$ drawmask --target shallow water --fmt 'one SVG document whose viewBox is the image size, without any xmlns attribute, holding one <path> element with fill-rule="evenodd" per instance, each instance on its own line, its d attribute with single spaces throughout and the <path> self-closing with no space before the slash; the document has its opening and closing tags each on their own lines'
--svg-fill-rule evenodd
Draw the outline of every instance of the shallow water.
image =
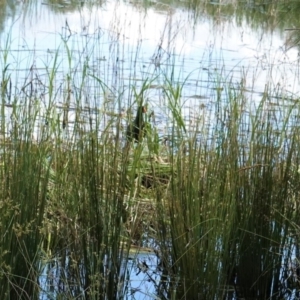
<svg viewBox="0 0 300 300">
<path fill-rule="evenodd" d="M 129 281 L 125 285 L 127 288 L 125 294 L 127 299 L 155 299 L 156 291 L 155 286 L 159 285 L 160 275 L 157 271 L 157 264 L 158 266 L 157 257 L 152 253 L 147 253 L 144 251 L 139 251 L 135 255 L 133 251 L 129 256 L 128 259 L 121 272 L 129 271 Z M 76 277 L 73 278 L 69 272 L 61 266 L 59 259 L 54 259 L 50 262 L 46 262 L 43 266 L 41 262 L 42 273 L 38 280 L 41 288 L 39 300 L 57 299 L 63 295 L 67 295 L 75 297 L 85 297 L 84 288 L 84 284 L 80 285 L 74 285 L 74 281 L 77 281 Z M 66 265 L 68 265 L 68 257 L 67 259 Z"/>
<path fill-rule="evenodd" d="M 215 115 L 215 104 L 218 100 L 218 96 L 226 103 L 229 91 L 246 90 L 247 97 L 243 109 L 250 112 L 257 106 L 267 86 L 272 92 L 264 105 L 266 110 L 274 109 L 291 98 L 296 99 L 299 95 L 299 61 L 297 48 L 286 48 L 287 33 L 275 27 L 271 30 L 266 26 L 249 22 L 245 16 L 240 19 L 220 14 L 213 16 L 203 11 L 196 20 L 192 18 L 190 11 L 180 5 L 172 6 L 156 2 L 147 9 L 138 3 L 108 1 L 100 5 L 53 5 L 49 2 L 37 3 L 18 3 L 13 13 L 7 8 L 7 14 L 2 27 L 0 68 L 10 74 L 11 87 L 6 96 L 6 116 L 9 129 L 13 110 L 11 104 L 16 100 L 21 107 L 27 97 L 34 95 L 40 112 L 35 138 L 38 139 L 38 130 L 46 120 L 45 114 L 49 103 L 55 103 L 52 117 L 62 119 L 64 106 L 69 98 L 71 107 L 78 105 L 86 109 L 86 114 L 82 111 L 82 120 L 87 122 L 90 115 L 89 107 L 112 111 L 117 114 L 131 106 L 135 100 L 132 90 L 132 85 L 138 89 L 147 78 L 153 81 L 145 96 L 151 109 L 155 111 L 155 124 L 161 135 L 165 135 L 173 123 L 162 87 L 165 77 L 183 85 L 181 101 L 182 113 L 188 127 L 192 130 L 200 115 L 205 117 L 203 123 L 211 124 Z M 137 260 L 146 260 L 150 266 L 154 257 L 141 255 L 129 262 L 131 285 L 136 300 L 151 298 L 155 292 L 153 284 L 147 282 L 147 275 L 141 271 L 137 276 L 136 264 Z M 69 109 L 68 114 L 70 132 L 75 119 L 75 110 Z M 109 120 L 102 120 L 105 127 Z M 53 82 L 53 91 L 49 86 Z M 103 86 L 96 79 L 101 79 Z M 97 112 L 91 114 L 96 118 Z M 127 123 L 123 120 L 123 127 Z"/>
<path fill-rule="evenodd" d="M 162 135 L 172 123 L 166 104 L 165 96 L 161 88 L 165 77 L 172 78 L 175 82 L 184 83 L 181 100 L 182 112 L 188 127 L 192 127 L 201 114 L 206 116 L 206 122 L 210 123 L 218 92 L 225 103 L 229 92 L 225 83 L 230 82 L 232 90 L 246 89 L 247 101 L 244 109 L 251 111 L 258 105 L 266 88 L 273 90 L 274 94 L 270 94 L 266 106 L 278 105 L 278 98 L 296 98 L 299 93 L 299 65 L 297 48 L 286 49 L 287 33 L 275 28 L 271 31 L 267 26 L 256 26 L 246 19 L 206 14 L 202 13 L 195 21 L 188 10 L 183 7 L 174 7 L 157 2 L 147 9 L 138 3 L 108 1 L 100 5 L 53 5 L 49 2 L 26 4 L 19 3 L 13 16 L 7 15 L 1 38 L 2 57 L 8 47 L 9 51 L 6 61 L 2 58 L 0 65 L 2 70 L 8 65 L 8 71 L 11 75 L 11 90 L 7 99 L 7 104 L 16 98 L 20 100 L 26 96 L 23 87 L 30 88 L 40 103 L 41 116 L 46 111 L 49 101 L 57 102 L 59 118 L 62 114 L 60 107 L 66 103 L 68 95 L 67 77 L 71 77 L 71 93 L 70 102 L 74 105 L 104 107 L 115 112 L 120 112 L 122 107 L 128 108 L 135 101 L 131 86 L 139 87 L 144 79 L 154 79 L 145 97 L 156 115 L 155 123 Z M 53 92 L 49 90 L 49 83 L 54 69 Z M 101 88 L 98 83 L 92 76 L 100 78 L 107 88 Z M 76 113 L 69 111 L 70 124 L 74 121 Z M 11 116 L 11 109 L 7 107 L 7 114 Z"/>
</svg>

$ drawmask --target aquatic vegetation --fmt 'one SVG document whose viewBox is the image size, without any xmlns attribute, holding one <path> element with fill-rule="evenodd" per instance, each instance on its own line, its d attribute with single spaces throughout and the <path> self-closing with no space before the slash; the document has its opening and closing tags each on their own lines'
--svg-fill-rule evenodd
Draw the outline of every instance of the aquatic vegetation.
<svg viewBox="0 0 300 300">
<path fill-rule="evenodd" d="M 180 112 L 180 93 L 174 92 L 172 85 L 167 80 L 165 86 L 174 122 L 174 126 L 169 139 L 173 142 L 166 146 L 160 140 L 154 130 L 140 143 L 124 154 L 125 129 L 111 133 L 110 128 L 118 128 L 121 116 L 112 117 L 106 128 L 99 128 L 105 113 L 97 114 L 95 121 L 85 130 L 75 121 L 70 140 L 55 117 L 48 114 L 48 122 L 40 128 L 40 141 L 32 138 L 40 106 L 32 104 L 31 97 L 22 107 L 20 115 L 15 104 L 15 120 L 9 135 L 4 135 L 1 142 L 1 274 L 2 298 L 39 298 L 40 289 L 50 285 L 55 292 L 45 291 L 44 295 L 68 298 L 76 297 L 117 299 L 127 297 L 129 280 L 126 262 L 133 246 L 144 247 L 147 242 L 157 257 L 160 281 L 155 283 L 158 298 L 176 299 L 236 297 L 268 298 L 282 295 L 295 284 L 291 284 L 289 265 L 293 255 L 298 251 L 298 219 L 294 209 L 298 206 L 297 193 L 299 186 L 299 138 L 299 128 L 291 116 L 299 114 L 297 105 L 281 111 L 283 118 L 279 124 L 274 122 L 273 113 L 263 110 L 263 103 L 250 114 L 244 110 L 242 90 L 238 94 L 228 95 L 228 102 L 217 103 L 219 119 L 210 136 L 206 135 L 205 115 L 199 116 L 195 130 L 188 134 Z M 79 121 L 84 111 L 76 109 Z M 51 270 L 56 270 L 55 280 L 50 276 Z M 92 119 L 95 109 L 91 107 L 89 114 Z"/>
<path fill-rule="evenodd" d="M 205 78 L 205 93 L 191 92 L 189 78 L 194 74 L 178 71 L 171 38 L 163 48 L 165 30 L 147 68 L 143 64 L 142 71 L 136 72 L 138 46 L 127 61 L 128 75 L 120 56 L 121 35 L 113 36 L 109 42 L 110 57 L 101 54 L 100 31 L 86 36 L 82 46 L 75 47 L 74 34 L 66 21 L 66 29 L 57 48 L 48 50 L 48 58 L 39 61 L 32 50 L 25 73 L 18 73 L 21 68 L 10 47 L 12 42 L 9 35 L 1 52 L 0 171 L 0 299 L 135 299 L 140 291 L 147 298 L 164 299 L 252 299 L 291 298 L 299 295 L 299 176 L 299 100 L 297 96 L 286 93 L 270 83 L 266 83 L 263 92 L 255 94 L 246 83 L 250 76 L 243 66 L 238 83 L 232 72 L 225 72 L 220 58 L 216 67 L 208 71 L 195 65 L 195 87 Z M 141 279 L 136 287 L 132 274 Z M 196 105 L 186 104 L 191 99 L 196 99 Z M 152 290 L 143 289 L 150 281 Z M 252 79 L 253 87 L 256 79 L 254 71 Z M 163 130 L 158 126 L 160 122 L 165 124 Z M 42 64 L 41 69 L 34 64 Z"/>
</svg>

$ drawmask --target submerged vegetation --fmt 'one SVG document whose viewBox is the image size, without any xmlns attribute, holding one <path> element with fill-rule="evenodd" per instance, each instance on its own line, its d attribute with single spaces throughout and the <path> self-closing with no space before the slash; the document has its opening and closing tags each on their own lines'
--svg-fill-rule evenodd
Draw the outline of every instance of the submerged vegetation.
<svg viewBox="0 0 300 300">
<path fill-rule="evenodd" d="M 67 37 L 62 35 L 61 46 L 50 53 L 52 59 L 39 61 L 35 56 L 26 73 L 21 74 L 19 62 L 12 53 L 10 36 L 1 51 L 0 156 L 0 299 L 251 299 L 296 299 L 300 297 L 300 240 L 299 197 L 300 187 L 300 102 L 297 96 L 288 95 L 267 82 L 263 93 L 254 96 L 248 86 L 254 86 L 255 73 L 248 84 L 249 76 L 243 67 L 239 81 L 234 80 L 233 71 L 228 75 L 222 66 L 208 72 L 209 98 L 200 93 L 183 95 L 188 81 L 177 68 L 171 44 L 163 48 L 164 35 L 147 71 L 135 72 L 138 58 L 130 56 L 129 66 L 134 70 L 127 79 L 120 57 L 119 40 L 112 38 L 109 58 L 100 55 L 98 32 L 87 38 L 83 48 L 71 50 L 72 32 L 68 27 Z M 166 125 L 162 131 L 155 119 L 157 112 Z M 196 87 L 201 81 L 205 67 L 197 71 Z M 191 99 L 198 101 L 188 111 L 186 102 Z"/>
</svg>

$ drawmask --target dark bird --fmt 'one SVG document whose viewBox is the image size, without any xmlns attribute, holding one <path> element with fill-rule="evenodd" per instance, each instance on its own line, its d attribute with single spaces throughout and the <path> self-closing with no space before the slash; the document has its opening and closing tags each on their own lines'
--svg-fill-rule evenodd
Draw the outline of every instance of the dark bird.
<svg viewBox="0 0 300 300">
<path fill-rule="evenodd" d="M 145 124 L 144 115 L 147 111 L 147 110 L 146 106 L 139 106 L 137 110 L 136 118 L 135 119 L 132 123 L 128 125 L 126 134 L 128 142 L 133 140 L 136 142 L 140 142 L 143 138 L 145 134 L 144 130 Z"/>
<path fill-rule="evenodd" d="M 62 124 L 62 128 L 65 129 L 67 125 L 67 121 L 64 119 L 63 118 Z"/>
</svg>

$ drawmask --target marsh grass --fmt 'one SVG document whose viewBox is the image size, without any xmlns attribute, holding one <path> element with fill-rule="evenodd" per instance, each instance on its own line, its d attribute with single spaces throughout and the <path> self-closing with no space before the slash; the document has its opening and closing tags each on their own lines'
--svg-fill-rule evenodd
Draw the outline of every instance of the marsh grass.
<svg viewBox="0 0 300 300">
<path fill-rule="evenodd" d="M 145 280 L 150 280 L 156 290 L 156 296 L 161 299 L 215 299 L 228 298 L 264 299 L 282 296 L 290 290 L 298 290 L 298 267 L 290 268 L 291 262 L 299 260 L 299 223 L 296 211 L 299 207 L 299 151 L 298 100 L 291 104 L 280 105 L 287 100 L 277 94 L 278 103 L 270 102 L 269 97 L 274 91 L 267 87 L 257 107 L 248 103 L 245 88 L 236 89 L 230 81 L 216 77 L 211 111 L 200 109 L 191 131 L 183 115 L 183 89 L 186 82 L 178 83 L 174 78 L 174 69 L 160 77 L 156 75 L 126 87 L 120 84 L 118 93 L 93 71 L 88 58 L 73 66 L 76 60 L 63 37 L 62 49 L 67 58 L 67 65 L 62 86 L 57 86 L 59 50 L 55 52 L 51 63 L 45 66 L 45 82 L 32 68 L 26 78 L 39 78 L 25 83 L 19 98 L 11 95 L 11 78 L 7 61 L 9 46 L 2 56 L 0 167 L 0 226 L 0 299 L 37 299 L 41 296 L 58 299 L 123 299 L 135 294 L 130 288 L 130 270 L 127 265 L 130 252 L 151 247 L 159 262 Z M 124 121 L 126 125 L 132 121 L 130 114 L 124 116 L 117 111 L 125 104 L 133 111 L 151 95 L 151 88 L 157 81 L 163 100 L 170 113 L 171 127 L 165 144 L 156 126 L 151 126 L 148 114 L 147 135 L 141 143 L 126 143 Z M 35 86 L 42 86 L 47 92 L 47 101 L 36 91 Z M 91 88 L 101 101 L 90 96 Z"/>
<path fill-rule="evenodd" d="M 39 146 L 31 141 L 32 124 L 31 121 L 34 121 L 34 113 L 31 120 L 27 120 L 26 124 L 22 124 L 22 129 L 18 128 L 18 124 L 14 121 L 12 134 L 10 138 L 4 138 L 1 141 L 1 201 L 1 242 L 2 271 L 1 274 L 1 293 L 2 298 L 9 297 L 12 299 L 29 299 L 38 292 L 37 279 L 37 266 L 39 262 L 39 250 L 43 239 L 39 231 L 42 224 L 46 204 L 48 180 L 49 180 L 49 168 L 45 167 L 43 159 L 48 155 L 49 151 L 47 144 Z M 5 128 L 1 127 L 1 132 L 5 132 Z"/>
<path fill-rule="evenodd" d="M 38 298 L 40 277 L 46 267 L 56 271 L 57 285 L 48 274 L 44 280 L 56 290 L 52 296 L 68 299 L 76 297 L 117 299 L 126 298 L 129 276 L 126 263 L 132 243 L 141 247 L 147 235 L 160 247 L 155 252 L 159 258 L 160 282 L 156 284 L 158 297 L 172 299 L 207 299 L 233 296 L 264 299 L 281 295 L 295 283 L 283 284 L 283 277 L 290 277 L 289 267 L 282 268 L 282 261 L 288 266 L 298 234 L 298 223 L 295 211 L 299 186 L 298 159 L 298 127 L 288 119 L 298 113 L 296 106 L 281 113 L 284 117 L 281 123 L 274 121 L 274 112 L 264 109 L 265 98 L 254 112 L 246 112 L 243 94 L 229 93 L 227 102 L 222 103 L 217 92 L 218 119 L 209 137 L 203 121 L 204 116 L 200 116 L 193 133 L 188 134 L 181 113 L 181 88 L 166 81 L 165 93 L 174 122 L 172 133 L 174 142 L 164 151 L 154 127 L 143 142 L 124 152 L 121 130 L 117 129 L 113 135 L 110 127 L 118 126 L 120 116 L 111 119 L 105 128 L 99 128 L 104 115 L 88 113 L 89 125 L 82 128 L 80 107 L 76 108 L 76 121 L 66 135 L 57 117 L 48 117 L 48 124 L 41 127 L 39 142 L 32 138 L 39 114 L 40 106 L 30 98 L 21 108 L 13 103 L 13 118 L 10 134 L 1 140 L 1 274 L 2 298 L 21 299 Z M 55 107 L 49 106 L 49 116 Z M 49 261 L 41 267 L 42 259 Z M 144 198 L 152 199 L 141 204 Z M 77 138 L 68 141 L 68 136 Z"/>
<path fill-rule="evenodd" d="M 273 114 L 260 107 L 250 115 L 242 113 L 242 95 L 230 95 L 210 140 L 200 134 L 205 131 L 202 121 L 198 123 L 194 135 L 187 136 L 180 113 L 179 92 L 169 93 L 168 99 L 175 122 L 173 148 L 163 154 L 168 154 L 167 163 L 162 163 L 156 159 L 162 147 L 153 131 L 143 143 L 135 146 L 124 156 L 120 135 L 112 135 L 108 129 L 119 120 L 111 121 L 99 137 L 100 114 L 85 132 L 75 125 L 73 135 L 78 138 L 72 142 L 62 138 L 61 124 L 54 118 L 48 118 L 51 123 L 42 129 L 40 142 L 35 141 L 32 136 L 39 107 L 28 103 L 22 109 L 22 118 L 16 118 L 21 124 L 13 121 L 11 135 L 2 140 L 1 189 L 1 239 L 1 286 L 5 287 L 2 297 L 26 299 L 39 294 L 38 279 L 41 274 L 40 261 L 42 257 L 56 258 L 61 289 L 55 295 L 70 298 L 82 295 L 89 299 L 103 298 L 116 299 L 125 297 L 127 276 L 126 262 L 132 242 L 142 237 L 145 221 L 155 227 L 154 237 L 159 246 L 158 256 L 161 262 L 161 281 L 157 287 L 159 296 L 174 299 L 219 298 L 233 293 L 241 297 L 268 298 L 281 293 L 282 261 L 287 259 L 283 250 L 292 247 L 290 230 L 297 228 L 294 207 L 298 205 L 295 195 L 298 189 L 298 126 L 286 126 L 280 132 L 274 127 Z M 127 199 L 136 199 L 142 195 L 145 199 L 150 194 L 153 200 L 152 207 L 156 218 L 141 218 L 142 212 L 134 208 L 134 202 Z M 242 138 L 246 124 L 250 125 L 247 138 Z M 151 183 L 145 184 L 145 175 Z M 126 224 L 128 216 L 132 221 Z"/>
<path fill-rule="evenodd" d="M 216 92 L 216 121 L 210 138 L 201 134 L 207 131 L 199 121 L 193 134 L 188 139 L 178 130 L 172 132 L 181 142 L 177 144 L 170 161 L 172 172 L 169 185 L 163 194 L 168 206 L 161 206 L 161 194 L 157 199 L 160 225 L 159 236 L 161 253 L 160 258 L 164 266 L 162 279 L 169 283 L 164 283 L 168 298 L 185 299 L 208 299 L 230 297 L 244 297 L 248 299 L 265 299 L 282 296 L 286 291 L 282 274 L 283 270 L 282 261 L 288 259 L 286 249 L 292 249 L 295 241 L 291 236 L 294 209 L 298 202 L 295 198 L 296 182 L 299 175 L 295 168 L 298 164 L 298 123 L 291 123 L 291 115 L 298 114 L 297 105 L 291 105 L 292 109 L 282 110 L 265 109 L 267 90 L 258 108 L 249 113 L 243 93 L 228 93 L 221 102 L 221 97 Z M 178 116 L 178 107 L 173 116 L 178 129 L 182 128 L 182 121 Z M 175 107 L 171 102 L 170 108 L 173 112 Z M 279 122 L 279 113 L 283 118 Z"/>
<path fill-rule="evenodd" d="M 154 128 L 143 143 L 134 146 L 125 154 L 119 130 L 113 135 L 109 129 L 119 123 L 118 117 L 112 119 L 104 129 L 99 127 L 100 121 L 104 116 L 100 114 L 83 129 L 81 122 L 75 123 L 70 136 L 77 136 L 72 142 L 63 137 L 62 122 L 49 116 L 47 126 L 41 127 L 40 142 L 32 138 L 40 106 L 29 101 L 21 108 L 13 104 L 14 120 L 11 125 L 11 134 L 1 140 L 2 157 L 1 172 L 1 274 L 2 298 L 29 299 L 39 294 L 38 280 L 42 274 L 41 263 L 42 257 L 50 262 L 55 259 L 54 269 L 61 288 L 56 290 L 55 296 L 67 298 L 77 297 L 118 299 L 126 297 L 126 283 L 129 278 L 126 269 L 126 262 L 132 243 L 141 245 L 146 230 L 154 228 L 151 235 L 159 246 L 158 256 L 160 263 L 161 280 L 157 286 L 158 297 L 180 299 L 219 298 L 234 294 L 240 297 L 267 298 L 280 294 L 288 286 L 282 286 L 282 261 L 290 261 L 283 249 L 291 249 L 296 240 L 291 238 L 291 232 L 297 236 L 298 226 L 294 209 L 298 205 L 296 196 L 298 189 L 298 127 L 287 119 L 282 119 L 285 126 L 281 129 L 274 122 L 274 113 L 263 109 L 264 99 L 258 109 L 247 115 L 242 109 L 245 105 L 242 94 L 229 94 L 227 103 L 216 103 L 219 118 L 210 138 L 203 134 L 207 132 L 200 117 L 194 133 L 187 135 L 181 114 L 180 99 L 180 87 L 174 87 L 167 80 L 165 93 L 174 119 L 172 148 L 163 152 L 166 162 L 161 163 L 162 147 Z M 144 210 L 151 208 L 154 213 L 152 218 L 143 213 L 141 202 L 133 200 L 148 196 L 154 200 L 144 205 Z M 294 105 L 294 111 L 284 112 L 288 118 L 298 112 Z M 76 113 L 80 121 L 81 112 L 79 107 Z M 288 277 L 289 271 L 285 267 L 284 276 Z M 51 278 L 45 278 L 46 282 L 51 285 Z M 245 137 L 245 127 L 249 134 Z M 96 116 L 90 115 L 90 120 Z"/>
</svg>

